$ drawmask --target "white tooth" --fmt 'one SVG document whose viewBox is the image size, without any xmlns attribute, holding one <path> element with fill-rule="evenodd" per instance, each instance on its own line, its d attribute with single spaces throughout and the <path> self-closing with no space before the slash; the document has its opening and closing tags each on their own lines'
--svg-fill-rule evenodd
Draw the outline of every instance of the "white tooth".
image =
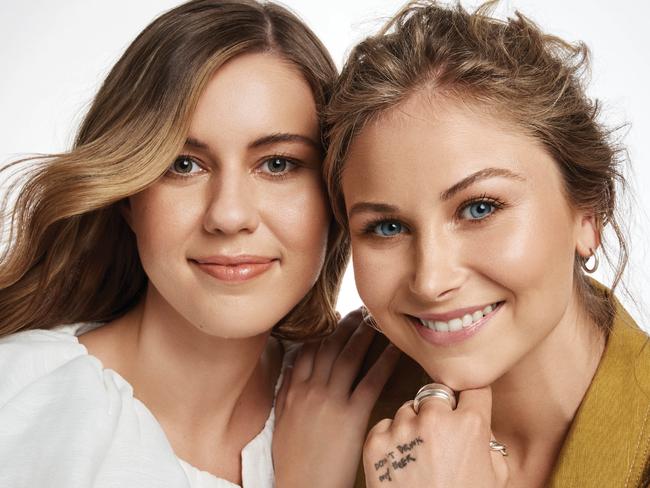
<svg viewBox="0 0 650 488">
<path fill-rule="evenodd" d="M 421 320 L 422 323 L 427 329 L 436 330 L 435 326 L 434 326 L 432 321 L 428 320 Z"/>
<path fill-rule="evenodd" d="M 487 314 L 491 312 L 493 310 L 493 306 L 491 305 L 487 305 L 483 310 L 483 314 Z"/>
<path fill-rule="evenodd" d="M 460 319 L 453 319 L 448 322 L 449 327 L 449 331 L 456 331 L 461 330 L 463 325 L 463 321 Z"/>
<path fill-rule="evenodd" d="M 465 314 L 462 319 L 463 324 L 463 327 L 469 327 L 472 323 L 473 322 L 472 315 L 470 314 Z"/>
<path fill-rule="evenodd" d="M 443 332 L 449 331 L 449 326 L 447 322 L 437 321 L 436 320 L 434 324 L 435 326 L 435 330 L 438 331 Z"/>
<path fill-rule="evenodd" d="M 479 310 L 473 313 L 472 318 L 473 322 L 475 322 L 479 320 L 483 317 L 483 312 Z"/>
</svg>

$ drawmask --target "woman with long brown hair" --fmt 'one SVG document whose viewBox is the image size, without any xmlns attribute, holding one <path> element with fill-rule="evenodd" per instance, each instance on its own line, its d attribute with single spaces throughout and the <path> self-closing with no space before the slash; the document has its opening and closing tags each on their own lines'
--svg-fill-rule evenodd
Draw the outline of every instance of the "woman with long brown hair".
<svg viewBox="0 0 650 488">
<path fill-rule="evenodd" d="M 334 305 L 347 254 L 340 228 L 331 216 L 321 175 L 323 148 L 319 116 L 329 97 L 337 72 L 325 48 L 302 22 L 281 6 L 249 0 L 194 0 L 163 14 L 138 36 L 110 72 L 90 108 L 70 152 L 16 162 L 1 170 L 14 189 L 4 200 L 2 222 L 9 238 L 0 263 L 0 485 L 13 487 L 204 486 L 273 486 L 276 474 L 282 487 L 310 475 L 282 454 L 293 433 L 282 428 L 281 442 L 274 442 L 275 471 L 271 444 L 276 415 L 281 426 L 283 414 L 274 409 L 277 386 L 289 357 L 281 340 L 317 339 L 328 334 L 336 324 Z M 354 400 L 358 424 L 354 448 L 360 453 L 364 423 L 397 355 L 389 351 L 366 378 L 353 387 L 354 374 L 338 380 Z M 314 361 L 337 370 L 337 353 L 346 349 L 359 358 L 373 336 L 364 329 L 356 330 L 353 316 L 339 332 L 311 350 L 331 353 Z M 338 368 L 355 370 L 349 361 Z"/>
<path fill-rule="evenodd" d="M 363 41 L 350 54 L 329 108 L 329 150 L 325 169 L 336 216 L 349 231 L 357 288 L 378 328 L 425 371 L 403 370 L 378 405 L 364 450 L 365 486 L 370 487 L 641 486 L 650 455 L 650 349 L 646 337 L 613 296 L 626 261 L 626 246 L 617 218 L 617 194 L 623 182 L 620 165 L 623 153 L 610 130 L 601 122 L 597 103 L 585 95 L 584 76 L 589 50 L 545 33 L 520 13 L 505 21 L 491 17 L 492 1 L 472 13 L 426 0 L 407 5 L 378 34 Z M 591 279 L 600 257 L 621 256 L 614 261 L 615 277 L 609 289 Z M 617 251 L 606 253 L 603 232 L 608 226 L 617 241 Z M 395 385 L 415 396 L 388 396 Z"/>
</svg>

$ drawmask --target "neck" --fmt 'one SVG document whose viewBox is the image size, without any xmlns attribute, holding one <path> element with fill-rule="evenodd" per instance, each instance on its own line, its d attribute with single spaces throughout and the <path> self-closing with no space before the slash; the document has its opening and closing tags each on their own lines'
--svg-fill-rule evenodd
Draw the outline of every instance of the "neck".
<svg viewBox="0 0 650 488">
<path fill-rule="evenodd" d="M 226 339 L 208 335 L 178 315 L 151 286 L 142 303 L 119 319 L 82 336 L 79 340 L 108 367 L 120 373 L 133 387 L 135 396 L 149 408 L 160 423 L 178 456 L 199 467 L 237 482 L 240 451 L 262 428 L 272 406 L 275 382 L 279 373 L 281 353 L 276 344 L 269 342 L 270 331 L 253 337 L 238 339 Z M 214 462 L 214 452 L 219 445 L 230 454 L 221 454 L 222 464 Z"/>
<path fill-rule="evenodd" d="M 554 465 L 569 428 L 595 373 L 605 346 L 605 335 L 587 316 L 574 300 L 558 325 L 537 347 L 513 368 L 492 385 L 493 395 L 492 429 L 496 439 L 509 446 L 513 463 L 520 468 L 522 472 L 543 471 L 548 475 Z"/>
<path fill-rule="evenodd" d="M 150 405 L 164 415 L 169 415 L 179 419 L 179 414 L 189 415 L 193 418 L 212 417 L 228 418 L 244 394 L 249 394 L 248 390 L 269 392 L 269 383 L 262 387 L 269 378 L 268 355 L 264 354 L 271 331 L 254 337 L 241 339 L 227 339 L 211 336 L 198 329 L 177 314 L 156 292 L 147 293 L 147 298 L 132 330 L 137 335 L 131 375 L 140 388 L 141 394 L 151 396 Z"/>
</svg>

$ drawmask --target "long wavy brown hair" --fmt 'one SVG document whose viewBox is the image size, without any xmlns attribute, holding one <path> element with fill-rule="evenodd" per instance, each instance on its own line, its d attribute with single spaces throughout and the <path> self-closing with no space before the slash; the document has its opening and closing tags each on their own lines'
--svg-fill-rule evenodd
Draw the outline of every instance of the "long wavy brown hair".
<svg viewBox="0 0 650 488">
<path fill-rule="evenodd" d="M 182 149 L 197 100 L 214 72 L 227 61 L 243 53 L 272 52 L 297 67 L 311 87 L 319 115 L 328 102 L 337 72 L 330 56 L 316 36 L 295 15 L 279 5 L 248 0 L 195 0 L 184 4 L 158 17 L 136 38 L 110 72 L 96 96 L 78 132 L 73 148 L 69 152 L 20 160 L 3 167 L 0 176 L 10 182 L 0 213 L 6 244 L 0 259 L 0 336 L 29 328 L 50 328 L 60 324 L 87 321 L 109 321 L 127 312 L 142 298 L 148 282 L 140 262 L 134 236 L 119 212 L 120 201 L 154 184 Z M 336 322 L 334 307 L 348 254 L 339 225 L 332 219 L 325 263 L 315 286 L 273 330 L 276 336 L 295 339 L 319 336 L 329 332 Z"/>
<path fill-rule="evenodd" d="M 628 257 L 626 243 L 616 212 L 616 193 L 626 184 L 619 168 L 626 155 L 615 139 L 615 129 L 610 130 L 599 121 L 599 104 L 585 95 L 585 75 L 588 71 L 589 49 L 582 43 L 572 44 L 548 34 L 519 12 L 505 21 L 494 18 L 491 13 L 498 0 L 485 3 L 472 13 L 460 5 L 448 6 L 430 0 L 410 2 L 375 35 L 366 39 L 353 49 L 344 67 L 327 114 L 329 150 L 324 169 L 335 213 L 342 226 L 347 226 L 341 176 L 351 142 L 367 124 L 419 91 L 428 90 L 441 96 L 490 107 L 540 142 L 556 162 L 563 178 L 565 196 L 573 208 L 586 210 L 595 214 L 601 233 L 606 224 L 610 226 L 618 242 L 617 259 L 611 259 L 615 272 L 612 290 L 619 284 Z M 575 284 L 585 309 L 596 323 L 607 328 L 613 323 L 615 307 L 612 293 L 590 280 L 583 270 L 584 259 L 576 253 L 574 264 Z"/>
</svg>

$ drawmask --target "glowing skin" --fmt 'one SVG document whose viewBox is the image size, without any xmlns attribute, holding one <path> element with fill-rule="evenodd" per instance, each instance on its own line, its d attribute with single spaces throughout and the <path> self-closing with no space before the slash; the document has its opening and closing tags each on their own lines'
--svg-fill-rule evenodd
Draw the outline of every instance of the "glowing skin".
<svg viewBox="0 0 650 488">
<path fill-rule="evenodd" d="M 417 94 L 366 127 L 353 141 L 341 180 L 351 232 L 355 278 L 361 297 L 388 338 L 421 365 L 429 375 L 457 391 L 474 389 L 472 394 L 483 397 L 481 414 L 491 419 L 490 426 L 494 437 L 508 446 L 509 486 L 542 486 L 548 476 L 577 409 L 591 381 L 603 351 L 605 338 L 581 307 L 574 288 L 573 265 L 576 252 L 583 257 L 599 245 L 594 216 L 571 208 L 564 196 L 562 178 L 554 161 L 534 139 L 524 134 L 504 118 L 479 107 L 440 98 L 427 94 Z M 451 436 L 445 445 L 455 453 L 462 448 L 463 439 Z"/>
<path fill-rule="evenodd" d="M 271 54 L 250 54 L 237 57 L 222 66 L 209 82 L 193 114 L 185 147 L 162 178 L 124 204 L 123 214 L 137 238 L 138 251 L 149 281 L 146 297 L 125 316 L 80 337 L 80 342 L 106 366 L 120 373 L 133 387 L 135 396 L 149 408 L 160 423 L 176 455 L 200 469 L 241 485 L 241 450 L 263 427 L 271 409 L 282 358 L 282 348 L 269 337 L 272 327 L 296 305 L 315 283 L 324 259 L 330 215 L 320 176 L 319 127 L 313 95 L 307 82 L 293 66 Z"/>
<path fill-rule="evenodd" d="M 201 97 L 192 121 L 184 154 L 155 185 L 130 199 L 132 226 L 137 236 L 139 253 L 157 299 L 163 301 L 192 325 L 211 335 L 227 338 L 242 338 L 266 332 L 304 296 L 316 280 L 324 258 L 329 214 L 320 179 L 319 129 L 310 88 L 297 72 L 285 62 L 272 56 L 252 55 L 236 59 L 218 71 Z M 280 134 L 291 135 L 289 141 L 273 136 Z"/>
<path fill-rule="evenodd" d="M 587 255 L 586 247 L 595 247 L 592 218 L 572 210 L 563 196 L 562 179 L 552 159 L 535 141 L 488 114 L 453 102 L 417 96 L 369 126 L 354 140 L 343 176 L 343 188 L 349 217 L 356 282 L 362 298 L 390 340 L 421 364 L 429 374 L 457 390 L 489 385 L 546 342 L 570 340 L 576 326 L 577 303 L 573 288 L 573 260 L 577 248 Z M 448 320 L 501 301 L 502 305 L 471 334 L 444 341 L 459 333 L 430 331 L 412 317 Z"/>
</svg>

